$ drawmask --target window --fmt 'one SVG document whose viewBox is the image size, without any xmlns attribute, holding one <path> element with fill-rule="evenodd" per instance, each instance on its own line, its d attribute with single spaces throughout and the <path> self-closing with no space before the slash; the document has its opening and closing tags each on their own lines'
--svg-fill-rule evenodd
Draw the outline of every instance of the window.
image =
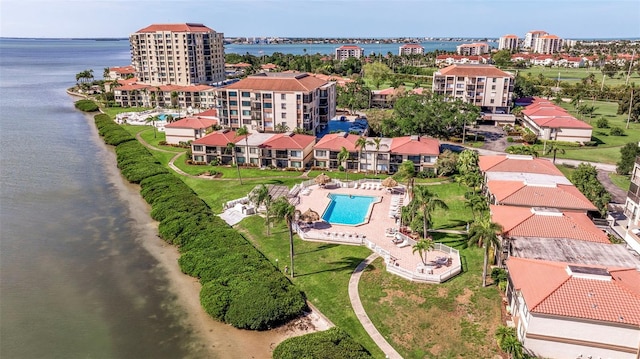
<svg viewBox="0 0 640 359">
<path fill-rule="evenodd" d="M 292 167 L 297 168 L 301 168 L 301 162 L 297 161 L 292 161 L 291 164 Z"/>
<path fill-rule="evenodd" d="M 290 151 L 290 156 L 293 157 L 297 158 L 302 157 L 302 152 L 298 150 L 294 150 Z"/>
<path fill-rule="evenodd" d="M 281 103 L 281 108 L 282 110 L 286 110 L 286 103 Z"/>
<path fill-rule="evenodd" d="M 238 111 L 236 110 L 231 110 L 230 113 L 232 115 L 236 115 L 236 116 L 238 115 Z"/>
<path fill-rule="evenodd" d="M 203 148 L 202 150 L 202 146 L 198 145 L 194 145 L 193 148 L 193 152 L 202 152 Z"/>
<path fill-rule="evenodd" d="M 231 98 L 232 95 L 233 97 L 237 96 L 237 92 L 235 91 L 229 91 L 228 94 Z"/>
<path fill-rule="evenodd" d="M 490 102 L 492 104 L 496 101 L 493 99 L 491 99 Z"/>
<path fill-rule="evenodd" d="M 281 94 L 281 100 L 286 100 L 286 94 Z"/>
<path fill-rule="evenodd" d="M 281 115 L 281 119 L 285 119 L 287 118 L 287 114 L 286 112 L 282 112 Z"/>
<path fill-rule="evenodd" d="M 242 101 L 241 104 L 242 102 L 242 106 L 249 107 L 251 105 L 250 101 Z"/>
<path fill-rule="evenodd" d="M 256 154 L 257 152 L 257 148 L 253 147 L 254 148 L 250 148 L 249 151 L 250 154 Z"/>
<path fill-rule="evenodd" d="M 326 157 L 327 153 L 326 154 L 326 150 L 316 150 L 316 156 L 319 157 Z"/>
<path fill-rule="evenodd" d="M 494 83 L 496 83 L 497 79 L 498 78 L 493 78 L 492 81 Z"/>
<path fill-rule="evenodd" d="M 264 108 L 267 108 L 271 109 L 272 108 L 272 104 L 270 103 L 264 103 Z"/>
<path fill-rule="evenodd" d="M 494 90 L 496 89 L 496 85 L 492 85 L 491 89 Z"/>
<path fill-rule="evenodd" d="M 232 106 L 237 106 L 238 104 L 238 102 L 234 100 L 230 100 L 232 101 L 229 101 L 229 105 Z"/>
<path fill-rule="evenodd" d="M 269 93 L 265 93 L 264 95 L 263 93 L 263 98 L 266 99 L 271 99 L 272 97 L 273 96 Z"/>
<path fill-rule="evenodd" d="M 242 110 L 242 115 L 245 116 L 249 116 L 251 115 L 251 111 L 249 110 Z"/>
<path fill-rule="evenodd" d="M 250 92 L 242 92 L 241 95 L 243 97 L 250 97 Z"/>
</svg>

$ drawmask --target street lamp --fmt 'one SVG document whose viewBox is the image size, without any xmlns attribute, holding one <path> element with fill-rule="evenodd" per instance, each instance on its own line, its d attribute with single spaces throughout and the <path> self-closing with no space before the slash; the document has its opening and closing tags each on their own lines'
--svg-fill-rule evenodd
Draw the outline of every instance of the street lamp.
<svg viewBox="0 0 640 359">
<path fill-rule="evenodd" d="M 278 261 L 277 257 L 275 260 L 277 270 L 279 271 Z"/>
</svg>

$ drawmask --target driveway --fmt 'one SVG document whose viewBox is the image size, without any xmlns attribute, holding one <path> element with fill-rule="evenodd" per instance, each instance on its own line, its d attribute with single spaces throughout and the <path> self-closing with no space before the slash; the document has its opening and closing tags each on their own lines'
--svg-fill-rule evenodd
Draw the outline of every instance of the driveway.
<svg viewBox="0 0 640 359">
<path fill-rule="evenodd" d="M 482 148 L 487 150 L 503 152 L 509 145 L 506 139 L 506 135 L 502 128 L 498 126 L 488 125 L 479 125 L 479 128 L 476 128 L 471 131 L 473 133 L 477 133 L 485 137 L 485 142 Z"/>
</svg>

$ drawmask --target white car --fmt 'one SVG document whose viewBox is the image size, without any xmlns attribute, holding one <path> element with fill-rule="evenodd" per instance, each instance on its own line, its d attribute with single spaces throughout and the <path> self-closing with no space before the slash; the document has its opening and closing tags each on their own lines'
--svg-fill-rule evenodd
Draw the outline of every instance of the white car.
<svg viewBox="0 0 640 359">
<path fill-rule="evenodd" d="M 637 236 L 640 236 L 640 228 L 635 228 L 630 231 Z"/>
</svg>

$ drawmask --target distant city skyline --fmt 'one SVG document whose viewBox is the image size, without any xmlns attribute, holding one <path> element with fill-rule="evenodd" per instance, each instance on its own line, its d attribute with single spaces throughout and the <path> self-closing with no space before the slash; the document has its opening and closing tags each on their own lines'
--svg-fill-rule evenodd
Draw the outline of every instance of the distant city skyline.
<svg viewBox="0 0 640 359">
<path fill-rule="evenodd" d="M 189 22 L 202 23 L 229 37 L 332 37 L 339 38 L 426 37 L 485 37 L 496 38 L 506 34 L 514 34 L 522 38 L 528 31 L 543 30 L 567 39 L 594 38 L 640 38 L 640 1 L 632 0 L 560 0 L 556 1 L 542 0 L 481 1 L 473 0 L 403 0 L 391 1 L 337 0 L 329 1 L 307 0 L 226 0 L 212 1 L 170 0 L 166 1 L 150 0 L 129 1 L 125 0 L 80 1 L 76 0 L 3 0 L 0 6 L 0 37 L 84 38 L 93 37 L 126 37 L 151 23 L 180 23 Z"/>
</svg>

